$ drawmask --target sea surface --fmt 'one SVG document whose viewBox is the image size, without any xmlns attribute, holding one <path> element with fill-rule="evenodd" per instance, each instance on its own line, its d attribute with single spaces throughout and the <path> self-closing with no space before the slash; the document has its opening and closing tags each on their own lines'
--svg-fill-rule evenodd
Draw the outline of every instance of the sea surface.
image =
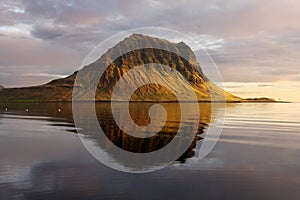
<svg viewBox="0 0 300 200">
<path fill-rule="evenodd" d="M 198 132 L 192 144 L 181 157 L 164 169 L 148 173 L 136 174 L 122 172 L 109 168 L 98 161 L 87 151 L 79 138 L 80 128 L 75 127 L 72 115 L 72 105 L 68 103 L 16 103 L 6 102 L 0 104 L 0 199 L 6 200 L 13 199 L 26 199 L 30 200 L 45 199 L 53 200 L 58 199 L 123 199 L 137 200 L 148 199 L 252 199 L 300 199 L 300 103 L 251 103 L 227 104 L 225 108 L 221 106 L 211 109 L 211 103 L 199 103 L 201 113 Z M 117 146 L 131 152 L 142 153 L 154 151 L 165 144 L 169 143 L 178 128 L 178 105 L 173 103 L 167 103 L 163 105 L 171 114 L 167 117 L 166 127 L 157 137 L 147 141 L 137 140 L 127 135 L 118 128 L 113 119 L 107 103 L 97 103 L 96 108 L 98 120 L 107 137 Z M 207 130 L 226 111 L 225 122 L 221 136 L 212 151 L 203 159 L 198 159 L 196 149 L 201 146 Z M 137 124 L 146 125 L 150 122 L 147 112 L 152 104 L 138 104 L 131 104 L 131 115 Z M 89 139 L 100 145 L 102 141 L 98 141 L 95 137 L 89 135 Z"/>
</svg>

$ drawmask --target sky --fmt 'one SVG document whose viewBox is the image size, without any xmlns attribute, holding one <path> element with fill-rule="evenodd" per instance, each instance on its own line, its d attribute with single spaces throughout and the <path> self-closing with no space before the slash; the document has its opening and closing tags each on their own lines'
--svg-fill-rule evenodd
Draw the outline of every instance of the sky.
<svg viewBox="0 0 300 200">
<path fill-rule="evenodd" d="M 298 92 L 300 88 L 300 1 L 294 0 L 278 0 L 274 1 L 266 0 L 199 0 L 179 1 L 169 0 L 164 1 L 148 0 L 107 1 L 95 0 L 86 1 L 68 0 L 0 0 L 0 85 L 7 87 L 29 86 L 39 84 L 71 74 L 78 69 L 85 56 L 100 42 L 119 32 L 135 28 L 148 27 L 159 27 L 168 28 L 179 31 L 191 37 L 200 44 L 204 46 L 218 67 L 223 77 L 225 89 L 242 97 L 258 97 L 265 96 L 283 100 L 300 101 L 300 96 Z"/>
</svg>

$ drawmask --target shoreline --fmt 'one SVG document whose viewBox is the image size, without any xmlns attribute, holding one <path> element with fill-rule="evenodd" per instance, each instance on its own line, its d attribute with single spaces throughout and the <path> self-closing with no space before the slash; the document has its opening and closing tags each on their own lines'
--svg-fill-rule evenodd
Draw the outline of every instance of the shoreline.
<svg viewBox="0 0 300 200">
<path fill-rule="evenodd" d="M 124 103 L 128 101 L 116 100 L 117 101 L 106 100 L 95 100 L 97 101 L 91 100 L 76 101 L 64 100 L 1 100 L 0 98 L 0 103 L 5 103 L 9 102 L 22 103 L 28 102 L 29 103 L 73 103 L 71 102 L 84 103 L 92 102 L 99 103 L 108 103 L 112 102 L 119 103 Z M 251 100 L 231 101 L 212 101 L 204 100 L 200 100 L 198 101 L 181 101 L 181 103 L 295 103 L 291 101 L 267 101 Z M 134 100 L 129 102 L 132 103 L 179 103 L 179 102 L 174 100 L 158 101 L 144 100 L 146 101 Z"/>
</svg>

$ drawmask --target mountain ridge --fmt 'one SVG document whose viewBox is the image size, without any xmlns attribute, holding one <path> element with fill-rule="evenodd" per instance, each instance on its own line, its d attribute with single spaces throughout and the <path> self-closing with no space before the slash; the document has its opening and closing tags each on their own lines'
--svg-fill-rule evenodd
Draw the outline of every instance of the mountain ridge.
<svg viewBox="0 0 300 200">
<path fill-rule="evenodd" d="M 179 72 L 179 74 L 175 74 L 175 78 L 171 79 L 167 84 L 180 92 L 181 88 L 176 85 L 183 85 L 185 80 L 192 86 L 199 101 L 206 101 L 204 102 L 215 101 L 241 102 L 246 100 L 231 94 L 220 88 L 208 79 L 202 71 L 201 67 L 197 60 L 195 55 L 189 46 L 182 42 L 174 43 L 167 40 L 138 34 L 133 34 L 120 42 L 103 54 L 94 62 L 85 66 L 81 70 L 87 70 L 85 78 L 88 80 L 94 79 L 99 80 L 94 98 L 97 101 L 110 101 L 114 86 L 121 77 L 136 66 L 151 63 L 156 63 L 168 66 Z M 72 93 L 74 84 L 78 71 L 67 77 L 53 80 L 45 84 L 37 86 L 18 88 L 0 88 L 0 100 L 15 100 L 38 101 L 72 101 Z M 150 84 L 138 88 L 131 97 L 131 101 L 178 101 L 170 90 L 160 85 Z M 164 71 L 151 69 L 151 73 L 148 71 L 142 71 L 132 77 L 134 78 L 147 79 L 164 76 Z M 107 67 L 101 77 L 94 75 L 96 70 L 100 67 Z M 134 49 L 135 47 L 146 46 L 150 43 L 153 48 Z M 83 80 L 79 80 L 77 87 L 86 87 Z M 91 92 L 87 87 L 84 91 Z M 135 84 L 129 80 L 129 84 Z M 93 100 L 93 98 L 85 100 Z"/>
</svg>

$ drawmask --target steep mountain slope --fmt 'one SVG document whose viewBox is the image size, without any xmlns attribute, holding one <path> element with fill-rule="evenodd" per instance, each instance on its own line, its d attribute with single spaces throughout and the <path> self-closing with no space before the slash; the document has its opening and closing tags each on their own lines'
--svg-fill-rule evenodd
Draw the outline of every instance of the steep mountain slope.
<svg viewBox="0 0 300 200">
<path fill-rule="evenodd" d="M 85 84 L 85 80 L 97 80 L 98 82 L 95 98 L 99 101 L 110 100 L 114 88 L 119 79 L 130 70 L 140 65 L 152 63 L 156 63 L 168 66 L 178 71 L 170 78 L 165 78 L 166 84 L 174 90 L 179 91 L 184 90 L 184 86 L 187 82 L 191 84 L 197 96 L 199 101 L 211 101 L 211 96 L 216 100 L 224 101 L 225 94 L 227 101 L 242 101 L 242 99 L 222 90 L 209 80 L 203 73 L 196 59 L 195 55 L 190 48 L 184 42 L 174 43 L 161 39 L 137 34 L 133 34 L 110 49 L 96 61 L 81 69 L 86 71 L 84 79 L 78 81 L 76 86 L 85 87 L 83 91 L 87 93 L 91 92 Z M 54 80 L 44 85 L 24 88 L 6 88 L 0 91 L 0 100 L 26 100 L 49 101 L 72 101 L 72 91 L 77 72 L 65 78 Z M 176 101 L 174 94 L 167 88 L 157 84 L 151 84 L 140 87 L 132 96 L 131 100 L 164 101 Z M 166 71 L 159 68 L 148 68 L 148 69 L 137 71 L 131 78 L 136 80 L 162 78 L 166 77 Z M 107 67 L 101 78 L 96 75 L 97 69 Z M 134 47 L 146 46 L 150 43 L 153 48 L 145 48 L 129 51 L 125 50 L 137 49 Z M 135 84 L 134 81 L 128 80 L 128 84 Z M 123 55 L 122 52 L 128 52 Z M 179 56 L 180 52 L 183 57 Z"/>
</svg>

